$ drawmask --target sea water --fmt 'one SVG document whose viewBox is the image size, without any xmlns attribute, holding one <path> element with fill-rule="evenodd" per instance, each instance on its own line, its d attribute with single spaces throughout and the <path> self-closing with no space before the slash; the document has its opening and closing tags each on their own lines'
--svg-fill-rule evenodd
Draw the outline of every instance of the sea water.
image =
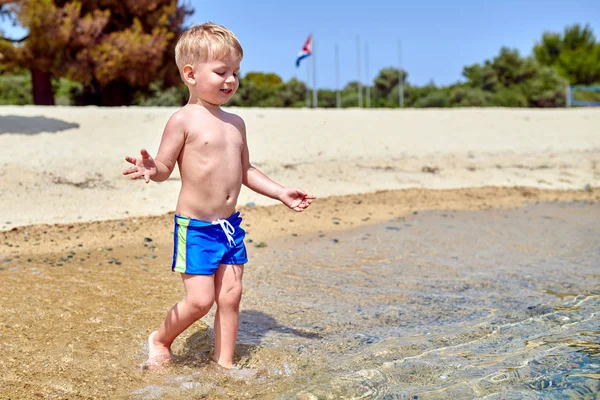
<svg viewBox="0 0 600 400">
<path fill-rule="evenodd" d="M 254 262 L 247 267 L 238 342 L 243 369 L 257 372 L 253 375 L 229 375 L 240 383 L 227 389 L 191 368 L 197 359 L 199 366 L 208 358 L 211 328 L 187 339 L 186 347 L 194 350 L 183 354 L 182 368 L 174 370 L 168 385 L 161 387 L 161 394 L 180 399 L 192 394 L 218 397 L 302 399 L 456 399 L 460 398 L 515 399 L 597 398 L 600 387 L 600 205 L 573 203 L 568 204 L 534 204 L 523 208 L 474 211 L 438 211 L 420 212 L 384 223 L 345 232 L 288 237 L 269 243 L 267 248 L 250 249 Z M 132 392 L 134 397 L 148 397 L 154 390 Z"/>
</svg>

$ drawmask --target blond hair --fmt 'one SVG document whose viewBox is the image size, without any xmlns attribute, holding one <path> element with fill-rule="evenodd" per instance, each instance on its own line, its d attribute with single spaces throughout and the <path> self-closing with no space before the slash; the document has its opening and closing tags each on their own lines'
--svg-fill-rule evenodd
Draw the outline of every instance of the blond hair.
<svg viewBox="0 0 600 400">
<path fill-rule="evenodd" d="M 179 71 L 182 72 L 183 68 L 186 64 L 194 64 L 200 62 L 205 62 L 211 60 L 221 60 L 230 57 L 234 57 L 241 60 L 243 56 L 243 50 L 239 41 L 235 35 L 230 30 L 223 26 L 210 22 L 193 26 L 182 34 L 175 48 L 175 58 Z"/>
</svg>

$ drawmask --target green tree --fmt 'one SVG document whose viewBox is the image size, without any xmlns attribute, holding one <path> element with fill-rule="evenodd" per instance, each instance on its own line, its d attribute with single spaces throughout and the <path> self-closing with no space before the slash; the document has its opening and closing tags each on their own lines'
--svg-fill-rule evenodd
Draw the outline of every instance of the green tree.
<svg viewBox="0 0 600 400">
<path fill-rule="evenodd" d="M 449 106 L 449 96 L 445 91 L 441 90 L 436 90 L 438 91 L 433 91 L 427 95 L 418 99 L 414 104 L 415 107 L 435 107 L 440 108 Z"/>
<path fill-rule="evenodd" d="M 536 59 L 540 64 L 553 67 L 572 85 L 590 85 L 596 83 L 600 83 L 600 42 L 596 41 L 593 31 L 588 25 L 583 27 L 577 24 L 565 28 L 564 34 L 549 32 L 544 33 L 540 42 L 537 42 L 533 50 Z"/>
<path fill-rule="evenodd" d="M 139 106 L 166 107 L 179 107 L 185 105 L 189 98 L 188 88 L 183 84 L 166 88 L 166 89 L 162 87 L 161 83 L 157 81 L 150 85 L 150 89 L 149 93 L 143 92 L 138 93 L 134 104 Z"/>
<path fill-rule="evenodd" d="M 489 105 L 493 96 L 489 91 L 486 91 L 481 88 L 474 88 L 463 85 L 459 85 L 452 88 L 449 95 L 449 105 L 457 107 L 483 107 Z"/>
<path fill-rule="evenodd" d="M 410 85 L 410 84 L 405 87 L 404 97 L 405 107 L 444 107 L 448 105 L 448 93 L 436 96 L 435 93 L 444 91 L 444 89 L 436 86 L 434 82 L 431 82 L 423 86 Z M 398 101 L 398 91 L 394 93 L 396 101 Z"/>
<path fill-rule="evenodd" d="M 358 91 L 343 91 L 341 94 L 341 107 L 344 108 L 353 108 L 358 107 Z"/>
<path fill-rule="evenodd" d="M 273 73 L 250 72 L 240 78 L 240 86 L 237 92 L 227 105 L 231 106 L 250 107 L 302 107 L 305 105 L 306 85 L 302 82 L 294 78 L 284 83 L 280 77 Z"/>
<path fill-rule="evenodd" d="M 304 107 L 306 103 L 305 97 L 307 88 L 305 84 L 294 77 L 287 82 L 277 91 L 275 99 L 274 106 L 279 107 Z"/>
<path fill-rule="evenodd" d="M 358 81 L 349 81 L 346 85 L 341 92 L 341 104 L 343 108 L 350 107 L 359 107 L 358 99 L 359 83 Z M 364 101 L 364 92 L 363 94 L 363 103 Z"/>
<path fill-rule="evenodd" d="M 521 86 L 521 90 L 528 101 L 528 106 L 533 107 L 564 107 L 565 103 L 565 88 L 568 83 L 565 79 L 558 74 L 556 70 L 550 67 L 541 66 L 536 72 L 536 76 L 528 80 Z"/>
<path fill-rule="evenodd" d="M 373 95 L 373 105 L 381 107 L 399 107 L 399 101 L 398 90 L 400 70 L 392 67 L 388 67 L 381 70 L 374 80 L 372 93 Z M 401 70 L 404 84 L 407 85 L 407 79 L 408 75 L 406 71 Z"/>
<path fill-rule="evenodd" d="M 272 73 L 250 72 L 240 78 L 240 85 L 237 92 L 229 103 L 229 105 L 236 106 L 272 107 L 277 103 L 276 98 L 277 93 L 282 89 L 284 85 L 282 79 L 277 75 Z"/>
<path fill-rule="evenodd" d="M 483 92 L 482 100 L 485 100 L 478 106 L 486 106 L 491 105 L 499 107 L 529 107 L 529 102 L 526 94 L 524 94 L 522 89 L 518 88 L 503 88 L 493 93 Z M 478 90 L 477 88 L 472 90 Z"/>
<path fill-rule="evenodd" d="M 450 94 L 450 105 L 458 106 L 465 105 L 519 107 L 556 107 L 564 105 L 564 97 L 566 82 L 554 69 L 541 65 L 532 57 L 521 57 L 517 50 L 502 48 L 498 56 L 481 64 L 475 64 L 464 68 L 463 75 L 467 80 L 462 88 L 454 88 Z"/>
<path fill-rule="evenodd" d="M 322 89 L 318 91 L 318 106 L 322 108 L 333 108 L 337 107 L 337 95 L 336 91 L 328 89 Z"/>
</svg>

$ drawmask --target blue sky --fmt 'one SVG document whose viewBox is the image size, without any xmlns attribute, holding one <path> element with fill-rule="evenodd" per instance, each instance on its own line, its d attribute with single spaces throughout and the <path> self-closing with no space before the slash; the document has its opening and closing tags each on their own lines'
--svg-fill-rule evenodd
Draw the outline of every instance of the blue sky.
<svg viewBox="0 0 600 400">
<path fill-rule="evenodd" d="M 590 26 L 600 41 L 600 0 L 464 0 L 460 1 L 426 0 L 416 1 L 394 0 L 306 0 L 300 1 L 278 0 L 231 0 L 224 2 L 213 0 L 187 0 L 196 13 L 187 20 L 189 24 L 211 21 L 225 25 L 236 33 L 244 48 L 245 55 L 242 65 L 242 73 L 256 71 L 276 73 L 286 81 L 293 77 L 306 80 L 306 63 L 297 69 L 294 64 L 296 56 L 308 34 L 312 33 L 314 37 L 317 87 L 336 89 L 336 80 L 334 48 L 338 44 L 340 55 L 340 86 L 358 78 L 357 63 L 357 37 L 360 37 L 361 65 L 361 82 L 371 82 L 382 68 L 398 65 L 398 40 L 402 41 L 402 67 L 409 72 L 408 81 L 413 84 L 422 85 L 432 81 L 439 85 L 447 85 L 461 80 L 463 66 L 480 63 L 497 55 L 502 46 L 518 49 L 522 55 L 530 54 L 535 42 L 540 40 L 544 31 L 562 32 L 566 26 L 577 23 Z M 369 76 L 366 75 L 365 43 L 369 45 Z M 6 33 L 19 33 L 4 24 Z"/>
</svg>

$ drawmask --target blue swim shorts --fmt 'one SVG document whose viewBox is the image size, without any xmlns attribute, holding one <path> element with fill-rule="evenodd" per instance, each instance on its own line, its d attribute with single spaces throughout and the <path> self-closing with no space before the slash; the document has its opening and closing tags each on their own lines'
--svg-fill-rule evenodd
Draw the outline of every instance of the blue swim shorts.
<svg viewBox="0 0 600 400">
<path fill-rule="evenodd" d="M 220 219 L 213 222 L 208 222 L 178 215 L 174 219 L 174 251 L 171 271 L 190 274 L 213 275 L 220 264 L 244 264 L 248 261 L 246 249 L 244 244 L 245 232 L 240 226 L 242 219 L 238 212 L 226 219 Z"/>
</svg>

